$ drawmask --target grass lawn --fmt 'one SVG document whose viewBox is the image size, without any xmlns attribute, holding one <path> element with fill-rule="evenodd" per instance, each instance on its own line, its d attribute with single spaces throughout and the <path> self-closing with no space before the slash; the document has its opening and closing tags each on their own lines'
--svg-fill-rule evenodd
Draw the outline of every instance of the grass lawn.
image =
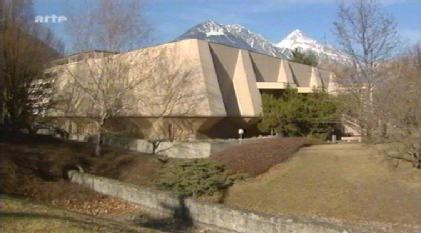
<svg viewBox="0 0 421 233">
<path fill-rule="evenodd" d="M 5 233 L 38 233 L 58 232 L 63 233 L 82 233 L 105 232 L 109 233 L 126 232 L 131 232 L 152 233 L 157 231 L 144 228 L 133 225 L 113 221 L 67 211 L 61 210 L 50 206 L 33 203 L 27 200 L 12 198 L 4 195 L 0 195 L 0 232 Z"/>
<path fill-rule="evenodd" d="M 391 162 L 387 160 L 370 147 L 358 144 L 338 144 L 336 145 L 317 145 L 303 148 L 298 152 L 287 162 L 278 164 L 267 172 L 255 178 L 234 185 L 229 191 L 225 200 L 226 204 L 257 211 L 275 214 L 286 214 L 300 216 L 335 218 L 349 221 L 362 222 L 373 221 L 390 224 L 398 224 L 421 225 L 421 171 L 411 168 L 409 164 L 402 163 L 398 168 L 391 166 Z M 395 232 L 391 228 L 386 232 Z"/>
</svg>

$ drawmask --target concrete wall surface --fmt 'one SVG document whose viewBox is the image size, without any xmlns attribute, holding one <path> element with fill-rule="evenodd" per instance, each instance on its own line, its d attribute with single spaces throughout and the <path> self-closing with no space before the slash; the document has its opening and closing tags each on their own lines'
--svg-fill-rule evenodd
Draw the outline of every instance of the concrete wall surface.
<svg viewBox="0 0 421 233">
<path fill-rule="evenodd" d="M 230 147 L 238 145 L 241 143 L 246 143 L 256 141 L 256 137 L 251 139 L 246 139 L 240 140 L 236 139 L 218 140 L 206 140 L 184 141 L 166 141 L 160 142 L 156 150 L 156 154 L 163 155 L 167 156 L 171 158 L 189 159 L 200 158 L 207 158 L 214 154 L 224 150 Z M 113 136 L 104 137 L 104 142 L 105 144 L 119 148 L 145 153 L 152 153 L 153 149 L 152 143 L 146 140 L 125 137 Z"/>
<path fill-rule="evenodd" d="M 232 208 L 219 204 L 215 204 L 196 201 L 191 198 L 182 199 L 170 193 L 124 183 L 119 181 L 87 174 L 72 170 L 68 174 L 71 182 L 83 185 L 98 192 L 120 198 L 127 201 L 141 205 L 147 213 L 164 217 L 187 217 L 195 224 L 221 230 L 227 232 L 250 233 L 342 233 L 355 232 L 331 224 L 323 223 L 312 220 L 299 220 L 291 218 L 261 214 L 239 209 Z"/>
</svg>

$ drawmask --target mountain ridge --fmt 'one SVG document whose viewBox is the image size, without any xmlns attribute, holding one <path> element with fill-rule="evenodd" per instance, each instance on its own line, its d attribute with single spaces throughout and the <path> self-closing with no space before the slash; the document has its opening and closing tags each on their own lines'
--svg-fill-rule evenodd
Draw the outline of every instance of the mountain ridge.
<svg viewBox="0 0 421 233">
<path fill-rule="evenodd" d="M 263 37 L 262 35 L 255 33 L 241 25 L 237 24 L 231 24 L 223 25 L 211 20 L 209 20 L 194 26 L 181 35 L 175 39 L 176 41 L 184 39 L 192 39 L 190 38 L 206 40 L 212 42 L 226 45 L 234 47 L 253 51 L 277 57 L 282 58 L 287 58 L 283 49 L 275 46 L 273 43 Z"/>
<path fill-rule="evenodd" d="M 253 51 L 256 52 L 272 56 L 287 59 L 292 57 L 290 51 L 300 47 L 303 51 L 310 51 L 316 54 L 321 59 L 341 62 L 341 63 L 345 62 L 349 59 L 347 55 L 330 45 L 318 41 L 306 35 L 305 33 L 298 29 L 293 31 L 277 43 L 273 43 L 260 34 L 256 33 L 241 25 L 237 24 L 221 24 L 211 20 L 207 20 L 207 21 L 197 24 L 175 39 L 175 41 L 192 38 L 205 40 L 216 43 Z"/>
</svg>

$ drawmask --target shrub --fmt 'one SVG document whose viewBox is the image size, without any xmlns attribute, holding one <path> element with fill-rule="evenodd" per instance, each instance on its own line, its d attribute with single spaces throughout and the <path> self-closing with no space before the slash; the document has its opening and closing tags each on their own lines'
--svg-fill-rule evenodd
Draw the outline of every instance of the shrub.
<svg viewBox="0 0 421 233">
<path fill-rule="evenodd" d="M 158 186 L 163 189 L 172 191 L 182 196 L 192 196 L 197 197 L 203 195 L 212 195 L 232 185 L 236 181 L 240 179 L 244 179 L 245 176 L 240 174 L 230 175 L 222 164 L 212 161 L 204 159 L 196 159 L 194 160 L 186 160 L 170 161 L 162 167 L 158 181 Z"/>
</svg>

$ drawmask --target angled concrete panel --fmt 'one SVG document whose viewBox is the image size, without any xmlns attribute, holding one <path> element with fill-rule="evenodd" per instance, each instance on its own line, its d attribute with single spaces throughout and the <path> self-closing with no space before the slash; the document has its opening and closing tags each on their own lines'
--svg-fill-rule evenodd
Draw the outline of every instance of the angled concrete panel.
<svg viewBox="0 0 421 233">
<path fill-rule="evenodd" d="M 220 90 L 223 98 L 225 109 L 227 116 L 239 116 L 240 114 L 239 106 L 236 95 L 233 82 L 233 76 L 235 71 L 235 67 L 237 62 L 239 50 L 229 47 L 217 44 L 210 43 L 209 45 L 213 60 Z"/>
<path fill-rule="evenodd" d="M 327 86 L 327 91 L 328 93 L 337 94 L 340 90 L 340 88 L 337 82 L 335 74 L 332 72 L 330 72 L 329 75 L 329 82 Z"/>
<path fill-rule="evenodd" d="M 307 65 L 297 63 L 289 62 L 290 67 L 293 75 L 294 80 L 296 83 L 298 87 L 308 87 L 310 86 L 310 82 L 312 70 L 312 67 Z"/>
<path fill-rule="evenodd" d="M 313 67 L 311 67 L 311 75 L 310 80 L 309 87 L 315 89 L 319 89 L 323 88 L 322 82 L 320 76 L 319 70 L 317 68 Z"/>
<path fill-rule="evenodd" d="M 131 63 L 128 76 L 134 79 L 144 80 L 141 85 L 137 86 L 133 89 L 134 96 L 138 96 L 139 101 L 135 101 L 135 107 L 126 115 L 143 116 L 155 116 L 163 114 L 177 116 L 207 116 L 213 112 L 209 103 L 209 98 L 208 88 L 205 82 L 204 71 L 201 63 L 197 40 L 183 40 L 183 41 L 161 45 L 145 49 L 136 50 L 128 53 L 122 54 L 120 59 L 128 59 Z M 191 106 L 194 102 L 194 107 Z"/>
<path fill-rule="evenodd" d="M 319 69 L 320 76 L 323 87 L 323 89 L 327 90 L 329 83 L 330 76 L 330 72 L 327 72 L 329 71 Z"/>
<path fill-rule="evenodd" d="M 200 60 L 202 72 L 207 91 L 207 100 L 209 103 L 209 107 L 211 114 L 216 117 L 221 116 L 226 116 L 227 114 L 225 109 L 224 102 L 220 88 L 218 82 L 217 76 L 212 57 L 209 46 L 209 43 L 205 41 L 197 40 L 198 54 Z"/>
<path fill-rule="evenodd" d="M 280 62 L 278 75 L 277 80 L 277 82 L 283 83 L 290 87 L 296 87 L 297 85 L 294 80 L 292 72 L 287 60 L 281 60 Z"/>
<path fill-rule="evenodd" d="M 240 50 L 237 61 L 233 78 L 234 87 L 241 115 L 244 116 L 258 116 L 262 112 L 261 101 L 261 97 L 260 93 L 257 88 L 256 79 L 251 61 L 248 52 L 244 50 Z"/>
<path fill-rule="evenodd" d="M 276 82 L 278 77 L 280 59 L 275 58 L 267 55 L 250 52 L 249 52 L 251 60 L 252 68 L 254 68 L 254 70 L 256 74 L 256 80 L 260 82 Z"/>
</svg>

